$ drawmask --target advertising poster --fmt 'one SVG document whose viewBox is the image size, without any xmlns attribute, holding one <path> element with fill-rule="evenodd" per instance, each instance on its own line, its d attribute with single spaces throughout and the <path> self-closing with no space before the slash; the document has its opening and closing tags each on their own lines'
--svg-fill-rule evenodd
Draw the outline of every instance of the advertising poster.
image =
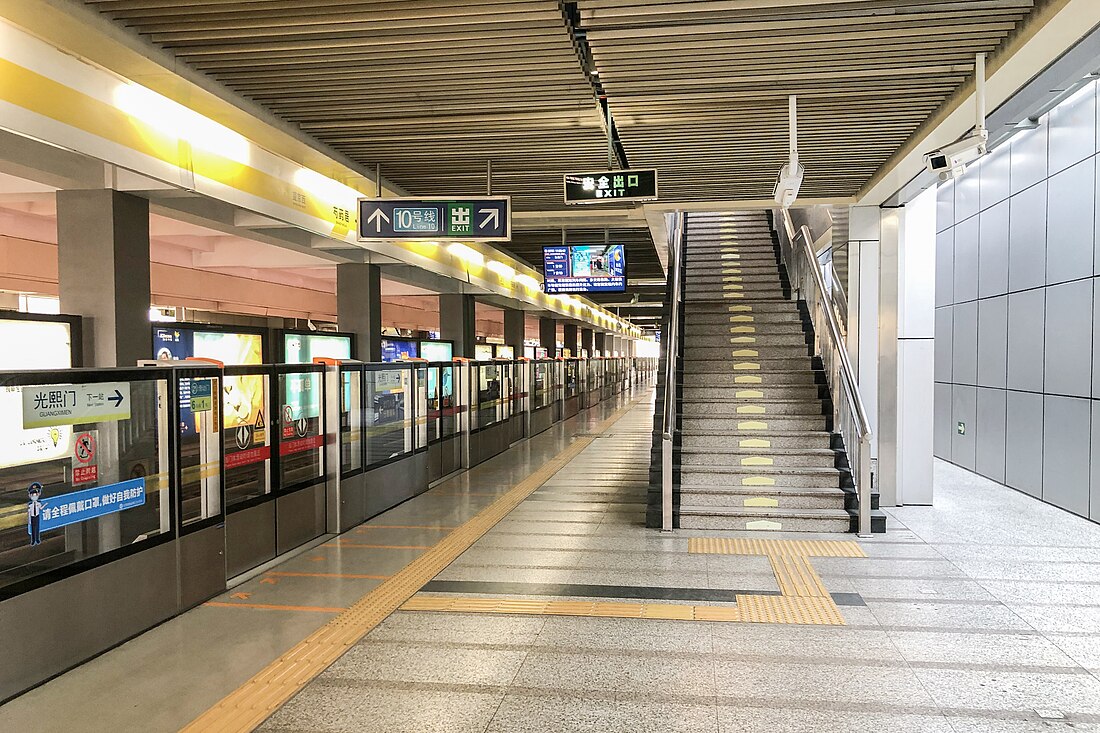
<svg viewBox="0 0 1100 733">
<path fill-rule="evenodd" d="M 324 334 L 284 334 L 284 343 L 285 363 L 303 364 L 312 363 L 314 358 L 327 358 L 341 360 L 348 360 L 352 358 L 350 337 Z"/>
<path fill-rule="evenodd" d="M 389 339 L 385 338 L 381 340 L 382 361 L 387 362 L 397 361 L 402 359 L 418 357 L 417 342 L 412 340 L 407 340 Z"/>
<path fill-rule="evenodd" d="M 421 357 L 431 362 L 450 362 L 453 357 L 453 346 L 450 342 L 428 341 L 420 341 L 420 353 Z"/>
</svg>

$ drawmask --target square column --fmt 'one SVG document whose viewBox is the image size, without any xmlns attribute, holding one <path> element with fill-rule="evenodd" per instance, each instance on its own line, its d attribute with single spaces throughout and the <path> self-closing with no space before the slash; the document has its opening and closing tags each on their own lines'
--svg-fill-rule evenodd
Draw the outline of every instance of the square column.
<svg viewBox="0 0 1100 733">
<path fill-rule="evenodd" d="M 607 356 L 607 334 L 601 332 L 594 335 L 594 346 L 596 351 L 602 356 Z"/>
<path fill-rule="evenodd" d="M 82 353 L 84 366 L 108 367 L 134 366 L 138 360 L 154 358 L 149 310 L 150 304 L 149 200 L 134 195 L 104 189 L 63 191 L 57 192 L 58 268 L 61 311 L 84 317 Z"/>
<path fill-rule="evenodd" d="M 580 333 L 581 339 L 581 349 L 587 350 L 589 357 L 595 356 L 594 345 L 594 333 L 592 329 L 588 328 L 582 328 Z"/>
<path fill-rule="evenodd" d="M 555 319 L 550 317 L 539 317 L 539 335 L 541 347 L 545 349 L 548 358 L 553 358 L 557 356 L 557 324 Z"/>
<path fill-rule="evenodd" d="M 475 304 L 474 296 L 462 294 L 440 294 L 439 299 L 440 323 L 440 338 L 444 340 L 450 340 L 454 342 L 454 355 L 473 359 L 475 355 L 474 350 L 476 333 Z"/>
<path fill-rule="evenodd" d="M 504 334 L 505 344 L 513 348 L 516 358 L 524 357 L 524 341 L 526 333 L 526 315 L 524 311 L 516 309 L 504 308 Z"/>
<path fill-rule="evenodd" d="M 579 356 L 579 347 L 578 328 L 577 324 L 567 323 L 563 325 L 563 348 L 568 349 L 573 357 Z"/>
<path fill-rule="evenodd" d="M 340 330 L 356 333 L 357 352 L 354 356 L 364 362 L 381 362 L 381 300 L 380 267 L 376 265 L 356 263 L 337 264 L 337 319 Z"/>
</svg>

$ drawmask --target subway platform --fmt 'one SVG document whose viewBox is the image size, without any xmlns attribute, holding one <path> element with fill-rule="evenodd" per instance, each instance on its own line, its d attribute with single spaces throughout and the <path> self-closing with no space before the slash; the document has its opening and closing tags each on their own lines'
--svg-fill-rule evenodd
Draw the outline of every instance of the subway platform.
<svg viewBox="0 0 1100 733">
<path fill-rule="evenodd" d="M 604 402 L 334 539 L 329 538 L 215 598 L 0 707 L 0 731 L 389 731 L 852 731 L 961 732 L 1100 731 L 1100 527 L 943 463 L 936 467 L 937 506 L 893 510 L 888 534 L 864 541 L 842 534 L 678 531 L 669 535 L 643 528 L 653 412 L 651 387 Z"/>
</svg>

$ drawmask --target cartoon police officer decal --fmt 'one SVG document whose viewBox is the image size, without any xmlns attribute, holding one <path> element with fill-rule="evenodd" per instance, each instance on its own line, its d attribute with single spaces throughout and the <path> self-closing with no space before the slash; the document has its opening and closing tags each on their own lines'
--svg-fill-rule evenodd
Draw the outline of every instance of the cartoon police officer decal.
<svg viewBox="0 0 1100 733">
<path fill-rule="evenodd" d="M 41 544 L 41 524 L 42 514 L 46 507 L 47 503 L 41 499 L 43 486 L 38 482 L 33 482 L 28 488 L 28 532 L 31 537 L 31 545 L 34 546 Z"/>
</svg>

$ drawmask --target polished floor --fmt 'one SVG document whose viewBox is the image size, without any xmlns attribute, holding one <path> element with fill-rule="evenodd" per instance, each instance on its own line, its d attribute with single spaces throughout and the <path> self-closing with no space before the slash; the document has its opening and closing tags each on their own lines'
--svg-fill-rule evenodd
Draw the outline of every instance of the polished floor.
<svg viewBox="0 0 1100 733">
<path fill-rule="evenodd" d="M 403 608 L 448 607 L 452 610 L 397 610 L 262 724 L 263 731 L 713 731 L 976 732 L 1100 731 L 1100 527 L 946 464 L 936 465 L 936 506 L 892 510 L 889 535 L 859 542 L 855 552 L 832 552 L 851 536 L 767 535 L 781 542 L 752 555 L 701 551 L 704 532 L 658 533 L 643 527 L 653 392 L 645 391 L 612 423 L 619 404 L 609 401 L 333 541 L 329 541 L 0 708 L 0 731 L 174 731 L 189 723 L 283 654 L 570 447 L 576 455 L 417 593 Z M 812 595 L 839 615 L 810 618 L 794 613 L 764 624 L 724 620 L 723 609 Z M 824 539 L 804 553 L 805 544 L 783 541 Z"/>
</svg>

